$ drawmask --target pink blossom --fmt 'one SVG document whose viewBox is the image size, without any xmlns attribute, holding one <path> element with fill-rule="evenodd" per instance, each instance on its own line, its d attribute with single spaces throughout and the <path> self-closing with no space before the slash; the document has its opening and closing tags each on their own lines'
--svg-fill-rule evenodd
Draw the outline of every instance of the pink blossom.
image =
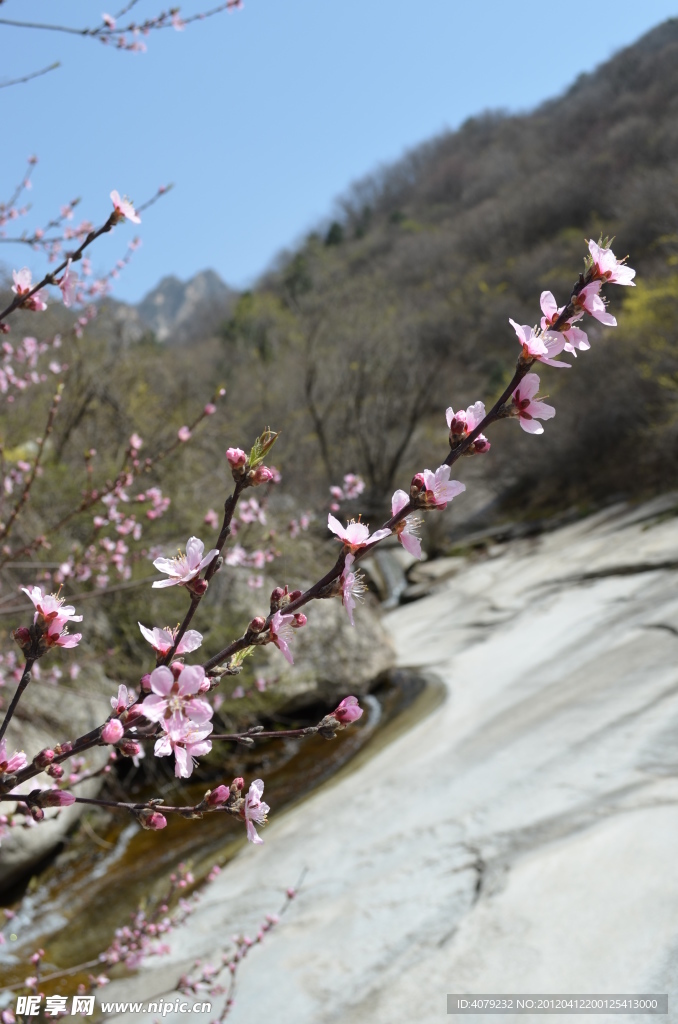
<svg viewBox="0 0 678 1024">
<path fill-rule="evenodd" d="M 602 280 L 595 280 L 586 285 L 579 293 L 574 300 L 575 305 L 584 310 L 600 322 L 609 326 L 616 326 L 617 322 L 615 317 L 607 311 L 605 303 L 599 294 L 602 284 Z"/>
<path fill-rule="evenodd" d="M 18 271 L 13 271 L 13 276 L 14 284 L 11 289 L 18 297 L 27 296 L 32 288 L 32 275 L 30 270 L 26 266 Z M 44 291 L 40 290 L 30 297 L 27 297 L 22 304 L 24 308 L 36 311 L 42 311 L 47 308 Z"/>
<path fill-rule="evenodd" d="M 353 611 L 356 605 L 356 599 L 360 600 L 362 593 L 366 590 L 362 574 L 352 571 L 352 567 L 355 560 L 355 556 L 349 552 L 346 557 L 341 577 L 341 588 L 342 602 L 347 612 L 350 624 L 354 625 Z"/>
<path fill-rule="evenodd" d="M 513 393 L 513 403 L 512 414 L 519 417 L 521 427 L 527 432 L 534 434 L 543 434 L 544 427 L 536 420 L 541 419 L 545 420 L 554 417 L 556 411 L 553 407 L 541 401 L 533 399 L 539 390 L 540 382 L 539 376 L 534 373 L 528 373 L 523 379 Z"/>
<path fill-rule="evenodd" d="M 242 449 L 236 448 L 228 448 L 226 451 L 226 456 L 228 461 L 232 468 L 238 468 L 244 466 L 247 461 L 247 455 Z"/>
<path fill-rule="evenodd" d="M 435 472 L 425 469 L 422 474 L 417 474 L 420 479 L 416 482 L 423 484 L 423 493 L 419 494 L 417 501 L 421 507 L 434 508 L 441 510 L 445 509 L 448 502 L 467 489 L 463 483 L 449 479 L 451 468 L 443 463 Z"/>
<path fill-rule="evenodd" d="M 586 333 L 572 324 L 584 314 L 580 314 L 567 322 L 567 329 L 559 331 L 566 340 L 564 350 L 575 355 L 577 350 L 590 350 L 590 344 Z M 558 319 L 565 307 L 558 307 L 553 295 L 549 290 L 541 293 L 540 302 L 541 308 L 544 315 L 541 320 L 542 331 L 548 332 L 549 338 L 553 333 L 548 330 Z"/>
<path fill-rule="evenodd" d="M 152 646 L 159 655 L 164 655 L 172 648 L 179 627 L 173 629 L 169 627 L 163 628 L 156 627 L 150 629 L 138 623 L 143 636 Z M 177 656 L 182 654 L 191 653 L 201 646 L 203 639 L 202 634 L 195 630 L 186 630 L 175 652 Z"/>
<path fill-rule="evenodd" d="M 211 705 L 206 701 L 197 697 L 205 681 L 205 671 L 201 665 L 184 666 L 179 662 L 173 665 L 171 669 L 166 666 L 159 666 L 151 672 L 149 681 L 152 694 L 146 697 L 141 707 L 142 713 L 153 722 L 163 722 L 163 727 L 169 731 L 181 732 L 184 724 L 190 722 L 201 725 L 210 720 L 214 712 Z"/>
<path fill-rule="evenodd" d="M 178 430 L 177 435 L 179 440 L 183 443 L 187 442 L 191 437 L 191 431 L 188 426 L 184 425 Z"/>
<path fill-rule="evenodd" d="M 136 451 L 139 451 L 143 445 L 143 439 L 136 433 L 134 433 L 130 436 L 129 443 L 130 448 Z"/>
<path fill-rule="evenodd" d="M 348 696 L 342 700 L 338 706 L 331 714 L 341 725 L 348 725 L 359 719 L 363 714 L 363 710 L 359 705 L 358 699 L 354 696 Z"/>
<path fill-rule="evenodd" d="M 37 615 L 41 615 L 47 623 L 57 619 L 61 620 L 62 624 L 68 621 L 82 621 L 83 615 L 75 615 L 75 607 L 68 605 L 64 605 L 64 599 L 55 594 L 44 594 L 41 587 L 35 586 L 22 589 L 36 607 L 36 614 L 33 622 L 37 622 Z"/>
<path fill-rule="evenodd" d="M 378 530 L 370 537 L 368 525 L 352 520 L 345 527 L 330 513 L 328 517 L 328 528 L 354 553 L 385 538 L 391 534 L 391 530 L 387 528 Z"/>
<path fill-rule="evenodd" d="M 210 508 L 205 515 L 204 519 L 204 523 L 215 530 L 219 523 L 219 517 L 216 511 Z"/>
<path fill-rule="evenodd" d="M 193 536 L 188 539 L 185 555 L 180 552 L 178 556 L 170 559 L 161 557 L 154 560 L 153 564 L 157 569 L 171 577 L 167 580 L 157 581 L 152 584 L 153 588 L 162 588 L 175 585 L 186 585 L 196 577 L 218 554 L 218 549 L 211 549 L 203 558 L 204 544 L 198 537 Z"/>
<path fill-rule="evenodd" d="M 211 741 L 207 739 L 213 728 L 211 723 L 198 725 L 183 718 L 179 724 L 172 720 L 163 723 L 164 734 L 156 741 L 154 749 L 155 756 L 166 756 L 174 752 L 175 760 L 175 777 L 188 778 L 192 773 L 194 758 L 209 753 L 212 747 Z"/>
<path fill-rule="evenodd" d="M 422 520 L 409 513 L 405 518 L 394 525 L 393 531 L 406 551 L 418 559 L 422 558 L 421 540 L 415 532 L 421 524 Z M 392 495 L 392 516 L 396 516 L 410 501 L 409 494 L 399 489 Z"/>
<path fill-rule="evenodd" d="M 534 359 L 552 366 L 569 368 L 570 364 L 552 358 L 564 349 L 565 341 L 558 332 L 537 335 L 534 329 L 528 325 L 519 325 L 509 317 L 509 321 L 513 327 L 523 348 L 523 356 L 525 360 Z"/>
<path fill-rule="evenodd" d="M 69 259 L 65 270 L 61 278 L 58 282 L 59 288 L 61 289 L 64 306 L 69 307 L 71 306 L 75 298 L 79 283 L 78 274 L 71 271 L 71 265 L 72 261 Z"/>
<path fill-rule="evenodd" d="M 132 203 L 127 199 L 122 199 L 116 189 L 110 193 L 110 197 L 113 204 L 116 217 L 116 220 L 126 219 L 134 223 L 141 223 L 141 219 L 136 212 Z"/>
<path fill-rule="evenodd" d="M 270 807 L 261 799 L 264 789 L 264 782 L 258 778 L 252 782 L 245 798 L 243 812 L 246 823 L 247 839 L 254 844 L 262 844 L 263 840 L 259 836 L 254 825 L 265 825 Z"/>
<path fill-rule="evenodd" d="M 27 758 L 23 751 L 19 752 L 15 752 L 10 756 L 8 756 L 6 742 L 4 737 L 0 742 L 0 776 L 7 774 L 11 775 L 25 767 L 27 763 Z"/>
<path fill-rule="evenodd" d="M 101 736 L 102 741 L 106 744 L 116 744 L 121 740 L 124 734 L 124 728 L 121 722 L 117 719 L 113 718 L 106 723 L 102 729 Z"/>
<path fill-rule="evenodd" d="M 117 696 L 110 698 L 110 702 L 113 709 L 116 714 L 120 714 L 127 709 L 128 706 L 134 699 L 135 694 L 129 690 L 124 684 L 119 684 Z"/>
<path fill-rule="evenodd" d="M 456 414 L 450 406 L 446 411 L 446 418 L 448 427 L 452 433 L 461 435 L 471 432 L 485 417 L 485 406 L 480 400 L 465 410 L 459 410 Z"/>
<path fill-rule="evenodd" d="M 294 637 L 293 628 L 291 624 L 295 618 L 294 614 L 284 615 L 279 609 L 272 617 L 270 622 L 269 629 L 271 640 L 283 654 L 286 659 L 290 664 L 294 664 L 292 654 L 289 649 L 289 644 Z"/>
<path fill-rule="evenodd" d="M 455 414 L 451 406 L 446 409 L 446 419 L 450 434 L 450 443 L 452 444 L 454 440 L 461 439 L 476 428 L 485 417 L 486 413 L 484 403 L 478 401 L 465 410 L 460 410 Z M 489 452 L 491 444 L 482 432 L 476 438 L 468 452 L 483 453 Z"/>
<path fill-rule="evenodd" d="M 216 413 L 216 406 L 212 403 L 207 403 L 205 406 L 203 411 L 205 416 L 210 416 Z"/>
<path fill-rule="evenodd" d="M 600 246 L 592 240 L 588 240 L 589 249 L 596 275 L 609 283 L 613 283 L 626 286 L 635 286 L 634 278 L 637 271 L 625 265 L 624 260 L 618 261 L 611 249 Z"/>
<path fill-rule="evenodd" d="M 102 19 L 104 23 L 109 29 L 114 30 L 116 26 L 116 20 L 110 14 L 104 13 L 102 15 Z"/>
</svg>

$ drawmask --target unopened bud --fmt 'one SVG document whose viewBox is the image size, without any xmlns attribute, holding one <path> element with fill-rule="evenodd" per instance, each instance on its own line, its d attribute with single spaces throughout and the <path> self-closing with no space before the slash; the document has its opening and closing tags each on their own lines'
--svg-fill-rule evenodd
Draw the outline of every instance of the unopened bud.
<svg viewBox="0 0 678 1024">
<path fill-rule="evenodd" d="M 56 745 L 54 749 L 57 756 L 60 756 L 64 754 L 68 754 L 72 752 L 73 748 L 72 742 L 68 741 Z"/>
<path fill-rule="evenodd" d="M 270 596 L 270 607 L 272 613 L 280 609 L 283 600 L 287 594 L 287 588 L 276 587 L 272 592 Z"/>
<path fill-rule="evenodd" d="M 261 465 L 255 469 L 250 471 L 248 475 L 249 482 L 253 487 L 261 484 L 270 482 L 274 478 L 274 474 L 268 467 Z"/>
<path fill-rule="evenodd" d="M 40 806 L 44 807 L 61 806 L 69 806 L 76 802 L 76 797 L 71 793 L 67 791 L 57 790 L 48 790 L 43 792 L 37 797 Z"/>
<path fill-rule="evenodd" d="M 417 473 L 412 479 L 410 487 L 410 500 L 413 501 L 421 492 L 426 490 L 426 482 L 423 473 Z"/>
<path fill-rule="evenodd" d="M 33 762 L 36 767 L 41 768 L 45 768 L 54 760 L 55 754 L 54 750 L 47 748 L 45 748 L 36 755 Z"/>
<path fill-rule="evenodd" d="M 39 822 L 43 821 L 45 816 L 44 811 L 41 807 L 37 806 L 30 806 L 29 809 L 30 814 L 34 821 Z"/>
<path fill-rule="evenodd" d="M 226 457 L 232 469 L 235 470 L 244 467 L 247 462 L 247 455 L 242 449 L 236 448 L 228 448 L 226 451 Z"/>
<path fill-rule="evenodd" d="M 210 792 L 206 799 L 207 806 L 218 806 L 227 802 L 230 796 L 230 789 L 224 785 L 220 785 L 214 790 Z"/>
<path fill-rule="evenodd" d="M 47 767 L 46 772 L 49 776 L 55 779 L 59 779 L 63 777 L 64 773 L 64 770 L 62 766 L 58 764 L 52 764 Z"/>
<path fill-rule="evenodd" d="M 243 790 L 245 785 L 244 778 L 240 777 L 236 777 L 232 782 L 230 788 L 230 792 L 233 794 L 238 794 Z"/>
<path fill-rule="evenodd" d="M 198 596 L 200 596 L 204 594 L 208 588 L 208 581 L 200 577 L 196 577 L 187 584 L 187 588 L 193 593 Z"/>
<path fill-rule="evenodd" d="M 25 627 L 19 627 L 11 633 L 12 638 L 16 642 L 23 652 L 28 652 L 31 648 L 33 641 L 29 630 Z"/>
<path fill-rule="evenodd" d="M 294 617 L 294 621 L 291 624 L 293 628 L 300 628 L 306 625 L 307 621 L 307 616 L 302 613 L 297 613 Z"/>
<path fill-rule="evenodd" d="M 151 830 L 160 830 L 166 827 L 167 821 L 165 817 L 160 813 L 149 808 L 143 808 L 137 812 L 137 818 L 144 829 Z"/>
<path fill-rule="evenodd" d="M 265 623 L 265 618 L 261 616 L 257 616 L 251 620 L 248 626 L 248 632 L 255 633 L 260 633 L 264 629 Z"/>
<path fill-rule="evenodd" d="M 101 738 L 104 744 L 116 744 L 121 740 L 124 734 L 124 727 L 118 719 L 111 719 L 102 727 Z"/>
<path fill-rule="evenodd" d="M 139 743 L 130 739 L 124 739 L 118 744 L 118 749 L 122 755 L 131 758 L 139 755 L 141 748 Z"/>
</svg>

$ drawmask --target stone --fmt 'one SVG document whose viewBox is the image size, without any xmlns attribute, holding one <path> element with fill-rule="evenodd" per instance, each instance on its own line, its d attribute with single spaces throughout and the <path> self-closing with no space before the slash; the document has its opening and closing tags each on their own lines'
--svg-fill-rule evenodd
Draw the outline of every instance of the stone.
<svg viewBox="0 0 678 1024">
<path fill-rule="evenodd" d="M 550 534 L 510 542 L 498 558 L 470 563 L 428 597 L 395 610 L 386 618 L 401 663 L 434 668 L 447 687 L 448 700 L 413 728 L 281 815 L 272 808 L 262 847 L 247 846 L 222 872 L 187 925 L 172 938 L 169 957 L 106 989 L 107 999 L 143 999 L 167 993 L 197 956 L 213 962 L 234 932 L 254 933 L 266 913 L 279 911 L 283 893 L 307 867 L 302 889 L 276 930 L 250 956 L 238 974 L 237 1000 L 228 1020 L 234 1024 L 376 1024 L 432 1024 L 445 1018 L 447 992 L 678 992 L 675 951 L 678 947 L 678 778 L 678 590 L 675 570 L 646 567 L 678 558 L 678 518 L 621 516 L 618 511 L 580 520 Z M 217 997 L 211 1014 L 197 1015 L 196 1021 L 213 1019 L 222 1005 Z M 152 1014 L 134 1014 L 134 1024 L 153 1020 Z M 615 576 L 619 564 L 636 571 Z"/>
</svg>

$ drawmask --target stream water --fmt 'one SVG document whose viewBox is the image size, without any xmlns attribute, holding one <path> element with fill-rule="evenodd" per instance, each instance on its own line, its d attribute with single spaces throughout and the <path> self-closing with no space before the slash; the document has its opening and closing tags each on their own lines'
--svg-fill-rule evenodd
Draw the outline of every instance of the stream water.
<svg viewBox="0 0 678 1024">
<path fill-rule="evenodd" d="M 207 814 L 200 822 L 172 816 L 162 833 L 146 831 L 124 816 L 103 814 L 87 812 L 55 857 L 23 887 L 24 892 L 5 892 L 4 904 L 17 914 L 4 930 L 8 943 L 0 948 L 0 982 L 4 988 L 21 983 L 29 972 L 29 957 L 39 946 L 47 950 L 42 969 L 45 975 L 92 960 L 110 944 L 116 928 L 127 923 L 141 901 L 165 891 L 170 873 L 182 862 L 189 864 L 198 886 L 215 863 L 223 867 L 245 842 L 243 825 L 224 814 Z M 242 773 L 248 781 L 260 774 L 266 781 L 265 797 L 274 815 L 342 772 L 351 770 L 429 712 L 443 699 L 444 687 L 429 676 L 415 670 L 399 669 L 391 672 L 363 702 L 366 711 L 361 720 L 329 742 L 315 735 L 303 740 L 274 741 L 254 749 L 240 748 L 228 753 L 220 766 L 220 780 Z M 207 787 L 204 780 L 181 791 L 187 805 L 200 800 Z M 76 975 L 69 981 L 69 991 L 78 979 Z"/>
</svg>

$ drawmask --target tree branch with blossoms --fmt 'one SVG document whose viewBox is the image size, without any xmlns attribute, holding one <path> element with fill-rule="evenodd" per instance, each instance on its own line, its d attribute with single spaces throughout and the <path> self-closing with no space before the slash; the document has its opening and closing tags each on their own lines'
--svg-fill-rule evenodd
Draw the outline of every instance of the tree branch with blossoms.
<svg viewBox="0 0 678 1024">
<path fill-rule="evenodd" d="M 153 588 L 183 587 L 189 592 L 189 607 L 177 630 L 138 625 L 155 652 L 156 666 L 142 677 L 138 693 L 122 684 L 111 701 L 112 713 L 102 725 L 79 737 L 39 752 L 30 763 L 22 752 L 9 755 L 4 738 L 0 741 L 0 798 L 24 805 L 34 820 L 42 820 L 45 808 L 82 803 L 132 814 L 145 829 L 159 830 L 167 825 L 166 813 L 197 819 L 214 810 L 234 816 L 244 823 L 248 841 L 261 843 L 257 828 L 265 824 L 270 807 L 263 801 L 264 781 L 256 778 L 247 789 L 242 776 L 207 791 L 197 805 L 165 804 L 161 796 L 140 802 L 78 797 L 60 785 L 63 762 L 96 746 L 107 745 L 123 756 L 138 757 L 144 742 L 153 741 L 155 757 L 173 757 L 176 778 L 191 778 L 197 759 L 211 752 L 213 742 L 229 742 L 249 747 L 259 742 L 318 734 L 328 739 L 362 717 L 357 697 L 348 696 L 316 725 L 299 730 L 265 730 L 258 725 L 241 732 L 213 733 L 214 707 L 208 696 L 218 685 L 222 675 L 238 674 L 245 658 L 260 646 L 273 644 L 292 665 L 295 633 L 308 622 L 301 610 L 315 601 L 339 597 L 353 626 L 355 609 L 364 586 L 357 564 L 378 544 L 393 537 L 416 558 L 422 557 L 416 512 L 439 511 L 466 489 L 463 483 L 450 479 L 451 466 L 462 456 L 487 455 L 491 446 L 483 431 L 500 419 L 516 418 L 527 433 L 543 433 L 542 422 L 555 416 L 555 409 L 537 398 L 540 377 L 530 371 L 537 361 L 560 369 L 570 365 L 554 356 L 587 351 L 591 344 L 579 324 L 587 314 L 608 327 L 616 324 L 600 292 L 606 284 L 633 285 L 634 272 L 614 256 L 607 241 L 591 242 L 584 269 L 564 306 L 559 308 L 550 292 L 541 293 L 542 320 L 536 328 L 510 321 L 521 347 L 513 377 L 488 413 L 480 400 L 465 410 L 446 409 L 449 455 L 435 471 L 426 469 L 414 475 L 408 491 L 398 490 L 392 496 L 391 517 L 374 533 L 359 519 L 344 525 L 330 512 L 327 526 L 341 546 L 333 566 L 304 592 L 279 586 L 271 592 L 268 613 L 253 617 L 242 635 L 199 664 L 186 664 L 184 658 L 202 646 L 202 635 L 190 627 L 215 574 L 229 561 L 223 552 L 232 532 L 233 517 L 244 490 L 270 482 L 275 473 L 264 463 L 278 435 L 267 428 L 256 440 L 249 454 L 239 448 L 228 448 L 225 455 L 235 485 L 225 502 L 222 524 L 214 546 L 205 553 L 205 543 L 194 535 L 177 557 L 156 557 L 153 566 L 168 578 L 154 581 Z M 67 623 L 83 619 L 60 596 L 44 594 L 40 587 L 23 588 L 35 608 L 32 625 L 18 627 L 12 635 L 27 659 L 23 676 L 0 732 L 3 738 L 37 661 L 55 647 L 74 648 L 82 636 L 69 634 Z M 15 788 L 45 771 L 57 782 L 53 788 L 22 793 Z M 342 497 L 357 491 L 357 479 L 347 477 Z M 187 439 L 189 427 L 179 430 L 179 441 Z"/>
</svg>

